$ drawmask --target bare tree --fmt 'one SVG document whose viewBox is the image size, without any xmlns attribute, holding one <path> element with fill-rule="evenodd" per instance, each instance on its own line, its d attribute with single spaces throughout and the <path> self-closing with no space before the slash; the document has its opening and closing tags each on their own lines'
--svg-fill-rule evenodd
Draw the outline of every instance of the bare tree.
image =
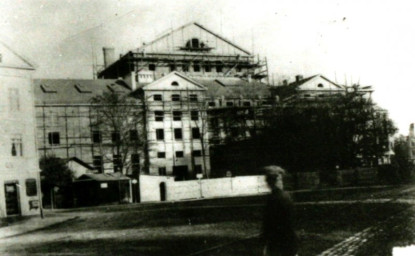
<svg viewBox="0 0 415 256">
<path fill-rule="evenodd" d="M 134 174 L 138 175 L 139 165 L 139 154 L 142 150 L 145 139 L 145 135 L 143 131 L 143 116 L 142 107 L 139 101 L 125 93 L 110 92 L 106 92 L 101 95 L 91 98 L 93 116 L 92 129 L 98 131 L 102 139 L 101 148 L 104 157 L 107 161 L 112 161 L 114 167 L 114 171 L 126 174 Z"/>
</svg>

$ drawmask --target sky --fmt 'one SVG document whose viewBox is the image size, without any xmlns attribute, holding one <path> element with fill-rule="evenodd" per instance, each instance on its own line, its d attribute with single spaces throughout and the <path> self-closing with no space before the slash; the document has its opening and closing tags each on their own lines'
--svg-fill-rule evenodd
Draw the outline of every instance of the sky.
<svg viewBox="0 0 415 256">
<path fill-rule="evenodd" d="M 195 21 L 220 34 L 256 55 L 267 58 L 270 73 L 276 82 L 286 79 L 294 80 L 294 76 L 300 74 L 305 77 L 317 74 L 321 74 L 337 83 L 350 85 L 358 82 L 361 86 L 371 85 L 374 90 L 373 98 L 379 106 L 389 111 L 390 116 L 399 129 L 399 133 L 407 135 L 410 123 L 415 122 L 415 80 L 411 76 L 415 69 L 415 5 L 411 1 L 387 0 L 370 1 L 346 0 L 268 0 L 174 0 L 0 0 L 0 39 L 36 65 L 35 78 L 92 78 L 92 67 L 94 59 L 100 66 L 103 62 L 102 55 L 102 47 L 114 47 L 117 54 L 123 54 L 130 50 L 140 47 L 144 42 L 149 42 L 170 29 Z"/>
</svg>

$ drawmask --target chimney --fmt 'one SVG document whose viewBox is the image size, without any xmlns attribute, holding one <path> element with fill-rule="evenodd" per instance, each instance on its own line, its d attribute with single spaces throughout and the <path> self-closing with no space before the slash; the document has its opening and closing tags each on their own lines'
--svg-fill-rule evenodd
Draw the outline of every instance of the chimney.
<svg viewBox="0 0 415 256">
<path fill-rule="evenodd" d="M 283 85 L 286 86 L 288 85 L 288 80 L 284 79 L 286 80 L 283 80 Z"/>
<path fill-rule="evenodd" d="M 296 82 L 298 82 L 302 80 L 303 78 L 303 76 L 301 75 L 296 75 L 295 78 L 296 78 Z"/>
<path fill-rule="evenodd" d="M 115 49 L 111 47 L 103 47 L 103 52 L 104 64 L 104 68 L 106 68 L 112 63 L 115 61 Z"/>
</svg>

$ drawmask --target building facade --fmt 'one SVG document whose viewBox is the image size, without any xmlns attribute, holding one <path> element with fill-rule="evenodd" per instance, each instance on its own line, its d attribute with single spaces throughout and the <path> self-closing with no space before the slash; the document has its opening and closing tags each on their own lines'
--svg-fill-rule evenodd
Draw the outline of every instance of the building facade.
<svg viewBox="0 0 415 256">
<path fill-rule="evenodd" d="M 97 109 L 101 106 L 96 106 L 91 102 L 92 98 L 108 93 L 116 93 L 127 94 L 132 91 L 125 83 L 113 79 L 103 80 L 59 79 L 36 79 L 34 82 L 37 135 L 37 144 L 40 157 L 54 156 L 71 161 L 70 163 L 75 172 L 76 177 L 84 174 L 87 170 L 93 172 L 114 172 L 114 150 L 113 131 L 106 129 L 105 130 L 96 125 L 97 119 Z M 127 174 L 133 171 L 128 167 Z M 78 168 L 84 170 L 78 172 Z M 72 161 L 74 158 L 78 161 Z"/>
<path fill-rule="evenodd" d="M 0 44 L 0 135 L 0 218 L 21 215 L 36 215 L 40 213 L 40 172 L 35 137 L 34 98 L 32 81 L 31 77 L 35 67 L 26 60 L 14 52 L 7 46 L 1 43 Z"/>
<path fill-rule="evenodd" d="M 99 79 L 89 80 L 77 80 L 43 79 L 35 80 L 36 108 L 38 150 L 41 156 L 53 155 L 70 160 L 71 167 L 76 169 L 77 176 L 87 172 L 115 172 L 118 157 L 113 151 L 115 145 L 111 132 L 93 127 L 97 105 L 91 104 L 91 98 L 110 92 L 128 95 L 137 100 L 136 110 L 142 112 L 142 123 L 135 129 L 146 139 L 143 146 L 128 156 L 130 164 L 122 172 L 135 176 L 139 172 L 148 174 L 173 176 L 178 180 L 194 179 L 198 177 L 210 177 L 210 156 L 211 141 L 217 144 L 228 138 L 243 139 L 260 126 L 260 122 L 256 122 L 261 115 L 259 109 L 269 106 L 270 90 L 268 86 L 261 82 L 266 76 L 266 68 L 247 51 L 196 23 L 191 23 L 171 32 L 133 52 L 129 52 L 118 60 L 114 60 L 112 49 L 104 49 L 104 60 L 106 68 L 99 73 Z M 233 122 L 228 118 L 230 113 L 240 117 L 241 122 Z"/>
</svg>

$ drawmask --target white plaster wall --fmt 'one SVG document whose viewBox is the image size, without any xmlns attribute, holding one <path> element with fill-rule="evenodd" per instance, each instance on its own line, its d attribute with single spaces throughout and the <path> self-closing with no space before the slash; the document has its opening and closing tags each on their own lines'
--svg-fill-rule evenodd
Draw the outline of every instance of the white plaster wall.
<svg viewBox="0 0 415 256">
<path fill-rule="evenodd" d="M 34 200 L 39 200 L 40 191 L 38 158 L 35 137 L 35 131 L 36 127 L 35 122 L 34 99 L 33 89 L 31 75 L 31 70 L 8 68 L 0 68 L 0 166 L 0 217 L 6 217 L 5 193 L 4 188 L 5 182 L 16 182 L 18 185 L 18 196 L 22 215 L 32 215 L 39 214 L 39 209 L 29 209 L 29 201 Z M 9 87 L 18 89 L 20 110 L 11 112 L 9 106 L 8 91 Z M 21 135 L 23 148 L 23 156 L 11 156 L 11 139 L 16 135 Z M 38 186 L 38 196 L 28 197 L 26 194 L 26 179 L 36 179 Z"/>
<path fill-rule="evenodd" d="M 256 195 L 270 192 L 270 190 L 266 184 L 264 176 L 250 176 L 226 178 L 208 179 L 184 181 L 174 181 L 173 177 L 141 175 L 140 178 L 140 185 L 141 201 L 143 202 L 160 201 L 160 183 L 165 182 L 166 188 L 166 201 L 174 201 L 192 199 L 207 198 L 224 197 L 244 195 Z"/>
</svg>

